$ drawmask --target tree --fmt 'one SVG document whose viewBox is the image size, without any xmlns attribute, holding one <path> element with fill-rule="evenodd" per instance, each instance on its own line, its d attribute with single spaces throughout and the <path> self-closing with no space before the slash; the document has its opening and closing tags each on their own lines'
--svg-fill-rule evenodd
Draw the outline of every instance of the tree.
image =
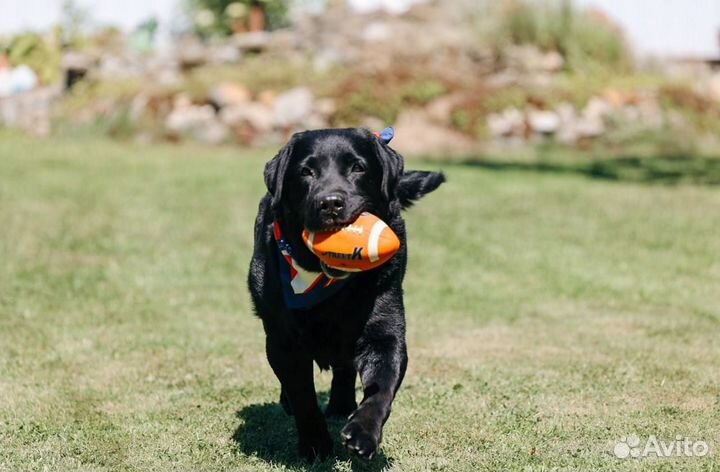
<svg viewBox="0 0 720 472">
<path fill-rule="evenodd" d="M 283 0 L 189 0 L 196 30 L 204 34 L 228 35 L 235 31 L 249 28 L 250 17 L 260 11 L 264 19 L 264 27 L 274 29 L 286 25 L 288 20 L 288 2 Z M 253 24 L 258 24 L 256 19 Z"/>
</svg>

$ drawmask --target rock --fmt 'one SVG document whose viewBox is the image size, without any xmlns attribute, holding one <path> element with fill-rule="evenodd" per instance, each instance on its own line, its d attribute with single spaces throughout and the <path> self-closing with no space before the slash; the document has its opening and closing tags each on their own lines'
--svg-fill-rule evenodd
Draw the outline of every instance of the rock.
<svg viewBox="0 0 720 472">
<path fill-rule="evenodd" d="M 145 80 L 151 81 L 153 85 L 158 85 L 181 88 L 184 78 L 181 76 L 178 62 L 172 58 L 158 55 L 144 58 L 141 67 L 141 73 Z"/>
<path fill-rule="evenodd" d="M 496 138 L 510 135 L 512 131 L 512 127 L 504 118 L 502 113 L 491 113 L 486 117 L 486 121 L 488 129 L 491 135 Z"/>
<path fill-rule="evenodd" d="M 576 126 L 578 118 L 575 108 L 571 103 L 563 102 L 555 110 L 560 121 L 559 128 L 555 134 L 555 138 L 558 142 L 569 145 L 575 143 L 578 139 L 578 132 Z"/>
<path fill-rule="evenodd" d="M 527 112 L 528 123 L 532 131 L 537 133 L 546 135 L 553 134 L 560 128 L 560 117 L 554 111 L 540 110 L 531 110 Z"/>
<path fill-rule="evenodd" d="M 527 44 L 519 45 L 508 46 L 504 51 L 508 67 L 515 70 L 529 72 L 545 72 L 552 73 L 560 71 L 563 67 L 565 62 L 563 56 L 555 51 L 544 53 L 535 46 Z"/>
<path fill-rule="evenodd" d="M 199 142 L 210 144 L 219 144 L 227 140 L 229 136 L 229 129 L 216 119 L 207 122 L 192 133 L 192 137 Z"/>
<path fill-rule="evenodd" d="M 167 117 L 165 123 L 166 129 L 173 134 L 181 136 L 188 136 L 196 140 L 206 143 L 213 144 L 217 144 L 225 140 L 229 136 L 229 131 L 225 125 L 217 119 L 213 108 L 209 105 L 183 105 L 176 107 Z"/>
<path fill-rule="evenodd" d="M 562 70 L 564 66 L 565 61 L 562 55 L 556 51 L 551 51 L 544 54 L 537 65 L 543 70 L 547 72 L 558 72 Z"/>
<path fill-rule="evenodd" d="M 586 118 L 590 120 L 603 120 L 612 113 L 612 105 L 602 99 L 598 97 L 592 97 L 588 102 L 583 110 L 582 115 Z"/>
<path fill-rule="evenodd" d="M 602 91 L 600 98 L 613 108 L 618 109 L 630 105 L 637 105 L 642 101 L 642 97 L 635 92 L 629 91 L 624 91 L 612 88 L 609 88 Z"/>
<path fill-rule="evenodd" d="M 236 48 L 244 52 L 261 52 L 267 48 L 271 38 L 271 34 L 265 31 L 256 31 L 258 32 L 253 32 L 238 34 L 234 35 L 232 40 Z"/>
<path fill-rule="evenodd" d="M 421 0 L 396 0 L 392 1 L 386 0 L 375 1 L 361 0 L 349 0 L 348 3 L 351 8 L 358 13 L 365 14 L 373 12 L 377 10 L 384 10 L 389 13 L 396 15 L 402 14 L 408 11 L 415 3 L 421 3 Z"/>
<path fill-rule="evenodd" d="M 337 107 L 334 100 L 331 98 L 324 98 L 322 99 L 318 99 L 315 103 L 315 112 L 324 118 L 328 118 L 333 115 L 336 111 Z"/>
<path fill-rule="evenodd" d="M 572 145 L 576 143 L 579 137 L 579 133 L 574 125 L 569 126 L 564 126 L 560 128 L 554 137 L 557 142 L 567 145 Z"/>
<path fill-rule="evenodd" d="M 393 148 L 404 154 L 417 155 L 444 154 L 442 153 L 457 154 L 471 152 L 475 146 L 475 142 L 463 134 L 448 128 L 435 124 L 423 109 L 411 108 L 401 112 L 395 124 L 395 137 L 391 144 Z"/>
<path fill-rule="evenodd" d="M 640 117 L 644 125 L 652 129 L 658 129 L 662 127 L 664 123 L 664 119 L 663 112 L 656 100 L 652 99 L 653 100 L 642 100 L 637 106 Z"/>
<path fill-rule="evenodd" d="M 307 87 L 300 87 L 291 90 L 280 95 L 275 102 L 274 109 L 275 124 L 280 127 L 291 127 L 294 125 L 301 125 L 305 119 L 309 117 L 313 111 L 313 94 Z"/>
<path fill-rule="evenodd" d="M 323 129 L 328 127 L 328 123 L 326 119 L 322 116 L 316 113 L 313 113 L 306 119 L 303 122 L 298 128 L 299 132 L 305 129 Z"/>
<path fill-rule="evenodd" d="M 562 102 L 556 107 L 555 111 L 559 118 L 562 125 L 570 123 L 575 121 L 577 117 L 577 113 L 575 107 L 571 103 L 567 102 Z"/>
<path fill-rule="evenodd" d="M 379 21 L 374 21 L 376 22 L 369 23 L 364 29 L 361 34 L 362 40 L 369 42 L 378 42 L 385 41 L 391 39 L 393 34 L 392 30 L 386 23 Z"/>
<path fill-rule="evenodd" d="M 179 93 L 174 97 L 173 104 L 173 110 L 185 108 L 192 106 L 192 100 L 187 94 L 183 93 Z"/>
<path fill-rule="evenodd" d="M 236 105 L 247 103 L 251 100 L 251 95 L 248 89 L 241 85 L 231 82 L 223 82 L 211 88 L 209 95 L 211 101 L 217 108 L 221 108 Z"/>
<path fill-rule="evenodd" d="M 233 105 L 222 109 L 220 113 L 220 119 L 226 125 L 232 128 L 236 128 L 248 125 L 252 127 L 254 131 L 265 132 L 272 130 L 274 122 L 274 114 L 271 108 L 259 102 L 250 102 L 248 103 Z"/>
<path fill-rule="evenodd" d="M 177 69 L 171 68 L 162 69 L 153 74 L 154 79 L 158 85 L 166 87 L 181 87 L 183 83 L 183 79 L 181 75 Z"/>
<path fill-rule="evenodd" d="M 715 72 L 709 79 L 707 84 L 708 94 L 710 98 L 717 102 L 720 102 L 720 72 Z"/>
<path fill-rule="evenodd" d="M 453 108 L 462 103 L 465 98 L 459 94 L 452 94 L 450 95 L 445 95 L 433 100 L 428 104 L 426 105 L 425 109 L 429 117 L 438 124 L 449 127 L 451 125 Z"/>
<path fill-rule="evenodd" d="M 326 72 L 337 66 L 346 62 L 348 56 L 341 51 L 332 47 L 324 47 L 315 52 L 313 59 L 313 67 L 316 72 Z"/>
<path fill-rule="evenodd" d="M 519 84 L 521 81 L 521 75 L 513 70 L 505 70 L 493 74 L 488 77 L 485 81 L 488 86 L 492 88 L 502 88 L 511 86 Z"/>
<path fill-rule="evenodd" d="M 603 100 L 615 108 L 621 108 L 625 103 L 625 98 L 623 93 L 616 89 L 605 89 L 601 95 Z"/>
<path fill-rule="evenodd" d="M 229 44 L 220 44 L 208 50 L 208 62 L 212 64 L 235 64 L 241 61 L 242 57 L 242 53 L 235 45 Z"/>
<path fill-rule="evenodd" d="M 613 108 L 611 104 L 604 100 L 598 97 L 592 97 L 584 108 L 581 115 L 576 122 L 574 126 L 576 132 L 579 138 L 594 138 L 602 135 L 605 131 L 605 120 L 609 118 L 613 112 Z"/>
<path fill-rule="evenodd" d="M 166 128 L 170 131 L 180 134 L 190 133 L 195 127 L 204 125 L 206 123 L 215 119 L 215 113 L 212 107 L 207 105 L 201 106 L 187 105 L 183 102 L 179 102 L 180 106 L 176 106 L 166 119 L 165 124 Z"/>
<path fill-rule="evenodd" d="M 100 59 L 99 65 L 96 72 L 96 78 L 103 80 L 114 80 L 126 78 L 130 78 L 135 79 L 143 76 L 144 72 L 144 68 L 141 62 L 122 55 L 110 54 L 103 54 Z"/>
<path fill-rule="evenodd" d="M 594 138 L 602 135 L 605 131 L 605 127 L 604 123 L 601 119 L 582 116 L 575 124 L 575 129 L 579 138 Z"/>
<path fill-rule="evenodd" d="M 183 70 L 188 70 L 206 64 L 208 60 L 207 52 L 205 46 L 196 39 L 191 37 L 185 37 L 179 41 L 175 49 L 176 60 L 178 61 L 179 67 Z"/>
<path fill-rule="evenodd" d="M 277 99 L 277 95 L 274 91 L 270 90 L 264 90 L 259 93 L 257 97 L 257 101 L 265 105 L 273 108 Z"/>
<path fill-rule="evenodd" d="M 287 28 L 283 29 L 277 29 L 272 32 L 267 46 L 268 52 L 274 52 L 285 53 L 297 49 L 300 41 L 295 28 Z"/>
<path fill-rule="evenodd" d="M 491 135 L 494 137 L 501 137 L 513 135 L 522 135 L 525 129 L 525 118 L 523 112 L 515 108 L 509 108 L 500 113 L 493 113 L 487 116 L 487 125 Z"/>
<path fill-rule="evenodd" d="M 45 87 L 41 88 L 37 88 L 29 92 L 7 97 L 0 98 L 0 125 L 12 128 L 18 128 L 35 135 L 44 136 L 50 134 L 50 113 L 52 104 L 60 95 L 60 91 L 59 87 Z"/>
<path fill-rule="evenodd" d="M 97 64 L 97 59 L 94 55 L 77 51 L 71 51 L 64 54 L 61 59 L 61 66 L 65 69 L 69 69 L 87 72 Z"/>
</svg>

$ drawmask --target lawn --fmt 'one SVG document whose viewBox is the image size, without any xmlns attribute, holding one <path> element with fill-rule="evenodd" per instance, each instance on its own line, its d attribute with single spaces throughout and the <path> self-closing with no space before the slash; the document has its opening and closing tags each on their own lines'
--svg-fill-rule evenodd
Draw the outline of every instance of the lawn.
<svg viewBox="0 0 720 472">
<path fill-rule="evenodd" d="M 269 152 L 177 146 L 133 146 L 89 138 L 37 140 L 0 133 L 0 470 L 171 471 L 273 470 L 526 471 L 720 470 L 720 187 L 600 179 L 581 173 L 432 162 L 410 162 L 407 167 L 444 169 L 450 182 L 407 213 L 410 259 L 406 288 L 410 366 L 384 434 L 383 454 L 368 465 L 351 459 L 337 446 L 338 459 L 308 467 L 296 459 L 294 425 L 276 404 L 279 388 L 265 358 L 261 322 L 252 315 L 245 284 L 254 215 L 264 188 L 260 172 Z M 618 459 L 613 453 L 617 440 L 634 432 L 642 439 L 706 441 L 711 451 L 704 457 Z M 330 375 L 317 373 L 321 401 L 326 401 Z"/>
</svg>

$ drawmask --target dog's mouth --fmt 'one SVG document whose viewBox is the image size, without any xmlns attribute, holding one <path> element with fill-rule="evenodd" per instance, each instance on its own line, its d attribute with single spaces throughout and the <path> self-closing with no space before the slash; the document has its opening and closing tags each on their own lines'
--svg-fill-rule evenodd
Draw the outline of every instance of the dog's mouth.
<svg viewBox="0 0 720 472">
<path fill-rule="evenodd" d="M 330 219 L 323 221 L 318 222 L 318 224 L 312 225 L 306 225 L 306 229 L 309 231 L 320 232 L 335 232 L 340 230 L 347 226 L 357 219 L 356 217 L 351 219 L 344 219 L 340 220 L 336 219 Z"/>
<path fill-rule="evenodd" d="M 336 224 L 325 226 L 318 230 L 318 232 L 334 232 L 339 231 L 351 223 L 349 222 L 346 223 Z"/>
<path fill-rule="evenodd" d="M 325 218 L 310 218 L 305 220 L 304 223 L 305 229 L 312 232 L 336 232 L 346 227 L 356 221 L 364 211 L 368 211 L 364 207 L 360 207 L 353 210 L 348 214 L 340 216 L 336 216 Z"/>
<path fill-rule="evenodd" d="M 322 270 L 324 274 L 330 278 L 337 279 L 344 279 L 350 276 L 351 273 L 337 269 L 327 266 L 324 262 L 320 261 L 320 265 Z"/>
</svg>

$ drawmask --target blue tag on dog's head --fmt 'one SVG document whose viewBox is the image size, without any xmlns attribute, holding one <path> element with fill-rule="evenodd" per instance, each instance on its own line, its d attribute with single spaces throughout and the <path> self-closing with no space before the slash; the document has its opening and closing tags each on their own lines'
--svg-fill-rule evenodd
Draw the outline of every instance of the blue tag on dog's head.
<svg viewBox="0 0 720 472">
<path fill-rule="evenodd" d="M 394 135 L 394 131 L 392 127 L 387 127 L 380 132 L 378 133 L 374 133 L 383 143 L 387 144 L 393 139 Z"/>
</svg>

